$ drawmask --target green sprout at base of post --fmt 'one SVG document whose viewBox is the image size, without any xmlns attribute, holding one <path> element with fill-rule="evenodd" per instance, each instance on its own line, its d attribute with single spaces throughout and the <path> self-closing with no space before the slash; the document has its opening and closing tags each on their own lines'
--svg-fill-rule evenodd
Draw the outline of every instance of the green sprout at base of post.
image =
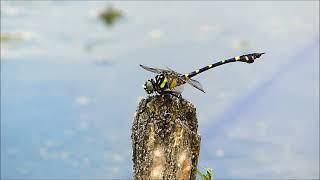
<svg viewBox="0 0 320 180">
<path fill-rule="evenodd" d="M 206 168 L 206 174 L 201 173 L 197 168 L 197 173 L 201 178 L 203 180 L 211 180 L 214 174 L 212 169 L 210 168 Z"/>
</svg>

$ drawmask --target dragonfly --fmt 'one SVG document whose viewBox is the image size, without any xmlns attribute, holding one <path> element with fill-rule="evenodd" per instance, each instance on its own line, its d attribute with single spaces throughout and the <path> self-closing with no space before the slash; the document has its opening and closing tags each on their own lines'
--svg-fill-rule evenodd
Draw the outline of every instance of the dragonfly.
<svg viewBox="0 0 320 180">
<path fill-rule="evenodd" d="M 228 63 L 235 62 L 244 62 L 249 64 L 253 63 L 256 59 L 261 57 L 264 53 L 252 53 L 227 59 L 209 65 L 186 74 L 182 74 L 175 71 L 167 67 L 167 69 L 153 68 L 145 66 L 140 64 L 140 68 L 141 67 L 146 70 L 158 74 L 153 78 L 148 80 L 144 83 L 143 87 L 147 94 L 157 93 L 161 95 L 166 94 L 170 94 L 180 96 L 184 88 L 183 88 L 185 84 L 188 84 L 204 93 L 205 92 L 201 83 L 194 79 L 191 79 L 195 76 L 201 73 L 211 69 Z"/>
</svg>

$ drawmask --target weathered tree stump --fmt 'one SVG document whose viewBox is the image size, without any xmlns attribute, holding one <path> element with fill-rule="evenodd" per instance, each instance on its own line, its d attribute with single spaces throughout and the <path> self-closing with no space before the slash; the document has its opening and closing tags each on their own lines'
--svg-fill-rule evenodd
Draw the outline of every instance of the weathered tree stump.
<svg viewBox="0 0 320 180">
<path fill-rule="evenodd" d="M 142 99 L 134 116 L 134 121 L 132 127 L 132 133 L 133 161 L 134 179 L 167 179 L 195 179 L 198 160 L 200 149 L 200 143 L 201 139 L 197 132 L 198 124 L 196 116 L 196 110 L 191 103 L 183 99 L 168 95 L 164 96 L 160 96 L 150 96 L 145 99 Z"/>
</svg>

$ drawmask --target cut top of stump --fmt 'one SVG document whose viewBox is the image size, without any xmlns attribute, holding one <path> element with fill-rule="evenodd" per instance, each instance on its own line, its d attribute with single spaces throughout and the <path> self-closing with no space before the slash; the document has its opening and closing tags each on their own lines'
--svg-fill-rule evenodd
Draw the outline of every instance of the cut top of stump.
<svg viewBox="0 0 320 180">
<path fill-rule="evenodd" d="M 134 116 L 131 139 L 132 137 L 134 179 L 195 179 L 198 159 L 200 150 L 200 141 L 201 139 L 197 132 L 198 126 L 198 122 L 196 116 L 196 110 L 192 104 L 184 99 L 169 95 L 163 96 L 149 96 L 141 101 Z"/>
</svg>

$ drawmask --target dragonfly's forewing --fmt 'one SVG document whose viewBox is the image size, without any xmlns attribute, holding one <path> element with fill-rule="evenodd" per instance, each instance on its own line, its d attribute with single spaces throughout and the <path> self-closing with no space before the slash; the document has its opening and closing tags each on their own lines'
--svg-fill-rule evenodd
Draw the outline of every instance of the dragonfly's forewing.
<svg viewBox="0 0 320 180">
<path fill-rule="evenodd" d="M 182 76 L 184 76 L 182 74 L 177 72 L 178 71 L 175 71 L 168 67 L 166 67 L 168 71 L 173 72 L 177 75 Z"/>
<path fill-rule="evenodd" d="M 157 74 L 168 72 L 170 71 L 158 68 L 153 68 L 145 66 L 141 64 L 140 63 L 140 67 L 141 67 L 146 70 Z"/>
</svg>

